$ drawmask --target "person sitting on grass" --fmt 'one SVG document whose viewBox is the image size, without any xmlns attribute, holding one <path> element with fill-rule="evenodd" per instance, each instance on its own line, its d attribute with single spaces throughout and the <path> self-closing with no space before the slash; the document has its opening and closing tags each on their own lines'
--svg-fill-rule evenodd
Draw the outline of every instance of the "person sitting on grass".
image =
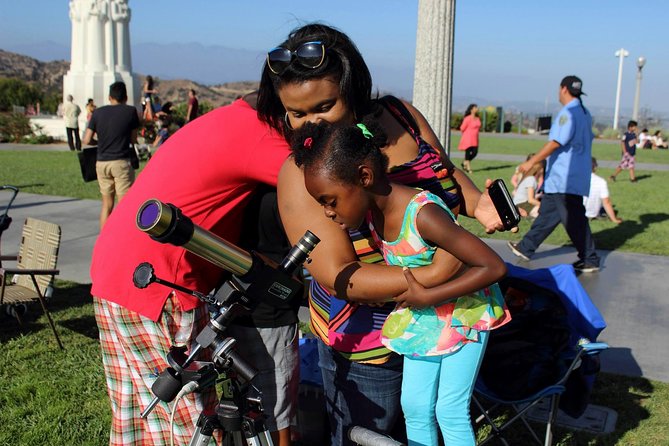
<svg viewBox="0 0 669 446">
<path fill-rule="evenodd" d="M 607 183 L 604 179 L 595 173 L 598 166 L 596 158 L 592 157 L 592 170 L 590 184 L 590 190 L 589 195 L 584 197 L 585 215 L 590 219 L 600 218 L 602 207 L 610 220 L 619 225 L 623 220 L 617 217 L 612 205 L 609 194 Z"/>
<path fill-rule="evenodd" d="M 529 217 L 533 218 L 537 218 L 540 205 L 540 195 L 538 191 L 543 181 L 545 165 L 545 160 L 535 165 L 522 175 L 521 179 L 513 195 L 513 201 L 516 206 L 523 209 L 527 212 Z"/>
</svg>

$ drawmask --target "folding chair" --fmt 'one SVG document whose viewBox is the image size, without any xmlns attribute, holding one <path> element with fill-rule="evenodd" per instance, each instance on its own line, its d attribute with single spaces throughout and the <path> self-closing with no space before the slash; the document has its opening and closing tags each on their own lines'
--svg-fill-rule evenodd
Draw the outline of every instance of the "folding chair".
<svg viewBox="0 0 669 446">
<path fill-rule="evenodd" d="M 55 336 L 59 347 L 64 349 L 46 305 L 45 296 L 47 289 L 53 285 L 54 278 L 59 272 L 56 268 L 61 236 L 61 229 L 58 225 L 32 218 L 27 218 L 23 227 L 22 237 L 17 258 L 3 257 L 3 259 L 11 259 L 17 262 L 16 268 L 0 268 L 0 305 L 18 305 L 39 302 Z M 23 324 L 20 313 L 16 310 L 14 314 L 21 327 Z M 13 279 L 9 281 L 9 275 L 13 275 Z"/>
<path fill-rule="evenodd" d="M 508 427 L 521 420 L 538 445 L 552 445 L 553 426 L 562 400 L 563 409 L 572 417 L 579 417 L 585 410 L 596 370 L 590 370 L 596 356 L 608 347 L 606 343 L 593 342 L 606 325 L 602 317 L 577 279 L 571 265 L 557 265 L 547 269 L 531 270 L 507 264 L 509 274 L 501 283 L 512 317 L 522 322 L 524 317 L 533 323 L 510 323 L 490 333 L 488 349 L 471 399 L 481 412 L 476 424 L 484 422 L 491 426 L 491 433 L 477 444 L 482 445 L 496 438 L 506 445 L 510 444 L 505 437 Z M 546 398 L 549 404 L 546 428 L 543 442 L 526 419 L 528 412 Z M 551 340 L 550 351 L 539 350 L 537 337 L 543 336 L 546 331 L 546 339 Z M 513 409 L 508 420 L 498 422 L 494 419 L 501 409 Z M 514 377 L 518 380 L 506 388 L 502 378 L 496 383 L 496 377 Z M 507 352 L 520 358 L 526 354 L 525 361 L 508 359 L 504 356 Z M 535 321 L 540 310 L 547 319 Z M 533 306 L 539 309 L 536 313 L 530 313 Z M 520 376 L 527 377 L 527 381 L 520 380 Z M 490 346 L 497 349 L 497 356 Z"/>
<path fill-rule="evenodd" d="M 9 210 L 11 207 L 18 193 L 18 187 L 8 185 L 4 185 L 0 187 L 0 191 L 10 190 L 12 194 L 7 205 L 4 210 L 0 215 L 0 241 L 4 231 L 8 229 L 13 219 L 8 215 Z M 12 258 L 8 256 L 2 256 L 2 252 L 0 248 L 0 268 L 2 265 L 2 260 L 8 260 Z"/>
</svg>

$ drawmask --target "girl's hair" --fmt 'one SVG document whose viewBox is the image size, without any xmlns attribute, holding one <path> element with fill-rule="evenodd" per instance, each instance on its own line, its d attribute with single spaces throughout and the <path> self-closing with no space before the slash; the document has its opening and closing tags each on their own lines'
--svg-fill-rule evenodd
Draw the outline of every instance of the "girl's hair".
<svg viewBox="0 0 669 446">
<path fill-rule="evenodd" d="M 152 76 L 151 75 L 147 75 L 146 78 L 147 86 L 149 90 L 153 89 L 154 80 Z"/>
<path fill-rule="evenodd" d="M 525 172 L 521 178 L 521 181 L 530 176 L 536 176 L 537 173 L 541 172 L 545 172 L 546 165 L 546 161 L 542 159 L 542 161 L 538 163 L 533 165 L 529 170 Z"/>
<path fill-rule="evenodd" d="M 292 130 L 286 126 L 284 119 L 285 111 L 277 92 L 282 85 L 293 83 L 301 83 L 316 79 L 330 78 L 339 83 L 339 90 L 342 100 L 355 116 L 361 117 L 373 110 L 372 93 L 372 82 L 370 72 L 359 50 L 346 34 L 332 27 L 322 24 L 312 23 L 293 30 L 288 38 L 278 46 L 294 51 L 304 43 L 317 41 L 322 42 L 325 48 L 325 57 L 323 63 L 316 68 L 308 68 L 294 60 L 281 74 L 274 74 L 269 68 L 266 61 L 263 67 L 258 94 L 257 109 L 259 118 L 280 132 L 288 139 Z"/>
<path fill-rule="evenodd" d="M 380 151 L 387 143 L 387 137 L 372 115 L 363 118 L 363 124 L 330 124 L 324 121 L 318 124 L 308 123 L 293 132 L 291 148 L 295 164 L 306 170 L 317 169 L 323 172 L 328 176 L 348 184 L 358 183 L 358 167 L 364 163 L 370 164 L 376 175 L 384 175 L 388 167 L 388 158 Z M 360 125 L 364 126 L 367 131 L 363 130 Z"/>
<path fill-rule="evenodd" d="M 477 107 L 477 104 L 473 103 L 469 105 L 466 110 L 464 116 L 468 116 L 470 115 L 473 108 Z"/>
</svg>

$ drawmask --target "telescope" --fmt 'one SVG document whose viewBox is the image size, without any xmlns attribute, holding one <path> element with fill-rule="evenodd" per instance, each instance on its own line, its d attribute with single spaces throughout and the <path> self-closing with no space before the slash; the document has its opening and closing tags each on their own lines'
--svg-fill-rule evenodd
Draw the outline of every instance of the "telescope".
<svg viewBox="0 0 669 446">
<path fill-rule="evenodd" d="M 211 384 L 211 371 L 199 369 L 196 374 L 189 374 L 187 370 L 202 349 L 212 347 L 214 360 L 223 368 L 233 368 L 245 381 L 250 381 L 257 372 L 234 351 L 234 339 L 224 336 L 229 321 L 241 312 L 253 310 L 261 301 L 273 305 L 280 305 L 302 293 L 303 285 L 294 275 L 295 270 L 308 260 L 308 256 L 320 240 L 309 231 L 293 246 L 279 265 L 258 253 L 246 251 L 211 232 L 195 224 L 174 205 L 151 199 L 141 205 L 136 218 L 137 228 L 146 233 L 155 241 L 178 246 L 233 274 L 214 295 L 206 295 L 156 277 L 152 265 L 146 262 L 137 266 L 132 279 L 136 287 L 144 288 L 153 283 L 158 283 L 189 294 L 217 307 L 217 312 L 210 320 L 208 324 L 196 337 L 196 344 L 185 359 L 182 351 L 171 352 L 167 359 L 171 367 L 162 372 L 152 387 L 155 398 L 142 414 L 144 419 L 160 400 L 171 401 L 188 380 Z"/>
<path fill-rule="evenodd" d="M 261 300 L 271 304 L 271 300 L 285 301 L 294 296 L 301 288 L 301 283 L 292 277 L 293 272 L 306 261 L 309 254 L 320 241 L 310 230 L 293 246 L 280 265 L 255 252 L 250 253 L 214 234 L 196 225 L 175 206 L 171 204 L 166 204 L 156 199 L 150 199 L 141 206 L 137 214 L 136 225 L 141 231 L 145 232 L 155 241 L 182 247 L 190 252 L 231 273 L 235 276 L 247 297 L 243 302 L 251 306 Z"/>
</svg>

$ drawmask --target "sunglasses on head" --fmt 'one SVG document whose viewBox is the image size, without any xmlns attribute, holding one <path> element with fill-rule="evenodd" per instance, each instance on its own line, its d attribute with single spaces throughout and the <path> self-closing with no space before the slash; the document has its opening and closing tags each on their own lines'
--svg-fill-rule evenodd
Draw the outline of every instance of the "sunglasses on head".
<svg viewBox="0 0 669 446">
<path fill-rule="evenodd" d="M 279 75 L 285 71 L 291 63 L 295 60 L 305 67 L 313 69 L 320 67 L 323 63 L 325 58 L 325 47 L 323 43 L 319 41 L 310 41 L 302 44 L 294 51 L 281 47 L 277 47 L 269 51 L 267 55 L 267 64 L 270 70 L 275 74 Z"/>
</svg>

